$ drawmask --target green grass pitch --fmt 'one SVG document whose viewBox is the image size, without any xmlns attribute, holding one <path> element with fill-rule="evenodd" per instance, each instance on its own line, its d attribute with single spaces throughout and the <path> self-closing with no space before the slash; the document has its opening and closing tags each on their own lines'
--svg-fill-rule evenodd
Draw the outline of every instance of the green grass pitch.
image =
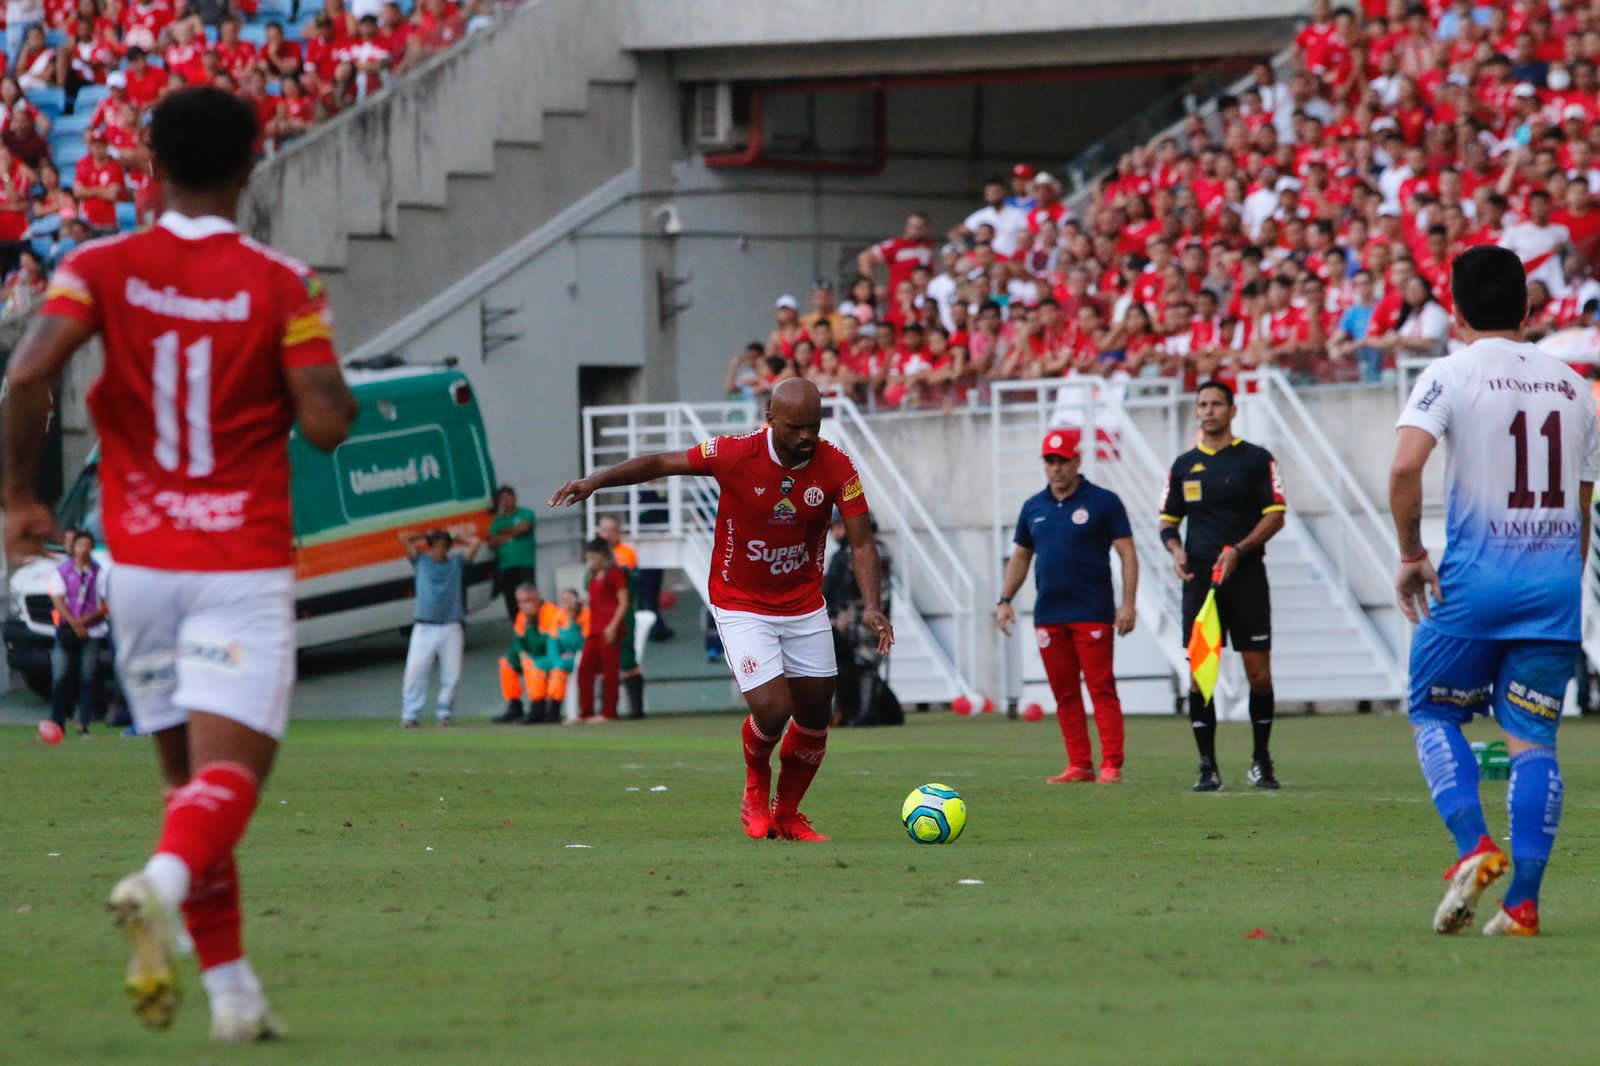
<svg viewBox="0 0 1600 1066">
<path fill-rule="evenodd" d="M 241 853 L 249 951 L 292 1037 L 278 1046 L 230 1049 L 208 1045 L 203 991 L 187 959 L 187 1003 L 173 1032 L 146 1034 L 128 1014 L 119 988 L 125 955 L 101 908 L 110 885 L 145 856 L 157 829 L 156 773 L 147 743 L 109 736 L 45 749 L 26 728 L 0 729 L 5 863 L 0 901 L 0 1063 L 62 1064 L 935 1063 L 1355 1063 L 1596 1062 L 1600 1043 L 1586 1019 L 1600 941 L 1596 798 L 1600 793 L 1600 728 L 1570 721 L 1562 736 L 1568 810 L 1542 901 L 1546 936 L 1533 942 L 1434 937 L 1428 925 L 1452 851 L 1421 782 L 1401 717 L 1288 719 L 1278 726 L 1279 795 L 1246 789 L 1248 730 L 1224 725 L 1219 744 L 1228 791 L 1214 797 L 1189 794 L 1194 761 L 1184 721 L 1132 719 L 1124 786 L 1044 786 L 1062 760 L 1054 724 L 915 716 L 905 729 L 838 732 L 806 808 L 833 844 L 745 841 L 736 820 L 741 776 L 736 717 L 707 717 L 590 728 L 465 727 L 402 733 L 386 722 L 297 724 Z M 944 848 L 913 845 L 897 822 L 904 794 L 930 780 L 960 789 L 972 812 L 964 837 Z M 1504 783 L 1484 785 L 1491 826 L 1504 832 Z"/>
</svg>

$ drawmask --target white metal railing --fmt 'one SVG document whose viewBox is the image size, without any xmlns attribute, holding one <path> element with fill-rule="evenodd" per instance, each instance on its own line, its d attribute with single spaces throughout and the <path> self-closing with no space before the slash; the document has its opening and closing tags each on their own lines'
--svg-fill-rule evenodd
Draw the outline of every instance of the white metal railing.
<svg viewBox="0 0 1600 1066">
<path fill-rule="evenodd" d="M 750 404 L 734 403 L 692 405 L 673 403 L 584 408 L 584 472 L 588 474 L 635 456 L 660 451 L 682 451 L 716 435 L 747 432 L 754 428 L 755 411 Z M 656 482 L 606 489 L 591 496 L 586 505 L 587 530 L 592 533 L 601 514 L 613 514 L 642 541 L 658 538 L 683 538 L 710 555 L 717 499 L 714 483 L 701 479 L 674 478 Z"/>
<path fill-rule="evenodd" d="M 932 518 L 919 495 L 911 488 L 894 460 L 854 403 L 846 397 L 828 396 L 823 403 L 830 422 L 828 436 L 854 459 L 872 507 L 885 519 L 885 527 L 897 532 L 895 568 L 896 580 L 908 595 L 919 598 L 912 606 L 925 616 L 947 615 L 951 621 L 947 651 L 970 695 L 976 668 L 974 631 L 978 614 L 977 586 L 969 565 Z"/>
<path fill-rule="evenodd" d="M 1309 556 L 1329 569 L 1328 580 L 1344 586 L 1352 619 L 1362 640 L 1384 666 L 1396 691 L 1403 690 L 1401 667 L 1403 649 L 1392 645 L 1380 635 L 1355 595 L 1352 577 L 1363 570 L 1374 578 L 1378 587 L 1386 587 L 1398 552 L 1390 524 L 1386 523 L 1343 459 L 1306 408 L 1281 370 L 1270 368 L 1240 375 L 1240 410 L 1255 437 L 1295 463 L 1296 469 L 1327 502 L 1327 513 L 1339 535 L 1326 545 L 1306 527 L 1302 538 Z"/>
<path fill-rule="evenodd" d="M 1275 442 L 1292 452 L 1302 473 L 1310 477 L 1318 491 L 1328 500 L 1330 511 L 1359 553 L 1359 559 L 1340 558 L 1333 561 L 1341 565 L 1360 563 L 1387 575 L 1398 553 L 1391 522 L 1385 520 L 1350 468 L 1296 392 L 1285 373 L 1277 368 L 1265 368 L 1241 375 L 1241 403 L 1252 413 L 1263 412 L 1274 431 Z"/>
</svg>

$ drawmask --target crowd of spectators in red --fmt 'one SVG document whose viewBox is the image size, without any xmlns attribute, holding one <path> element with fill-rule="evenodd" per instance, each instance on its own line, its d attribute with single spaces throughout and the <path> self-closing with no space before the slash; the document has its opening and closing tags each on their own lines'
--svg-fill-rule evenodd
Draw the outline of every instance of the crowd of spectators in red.
<svg viewBox="0 0 1600 1066">
<path fill-rule="evenodd" d="M 901 235 L 864 250 L 844 300 L 819 281 L 805 315 L 788 295 L 778 300 L 776 329 L 733 360 L 729 391 L 754 395 L 796 374 L 886 407 L 958 404 L 986 381 L 1090 374 L 1174 377 L 1186 385 L 1262 366 L 1282 367 L 1300 384 L 1380 379 L 1403 355 L 1442 355 L 1454 341 L 1448 265 L 1465 247 L 1494 242 L 1518 252 L 1530 274 L 1529 336 L 1586 328 L 1586 344 L 1599 347 L 1600 284 L 1592 274 L 1600 249 L 1600 0 L 1502 2 L 1366 0 L 1356 9 L 1313 0 L 1311 21 L 1295 37 L 1285 80 L 1267 62 L 1256 65 L 1243 90 L 1218 98 L 1214 115 L 1192 114 L 1177 130 L 1127 154 L 1075 213 L 1054 177 L 1023 164 L 985 185 L 983 205 L 936 243 L 926 215 L 912 215 Z"/>
<path fill-rule="evenodd" d="M 144 114 L 167 93 L 182 86 L 209 85 L 234 91 L 253 103 L 262 123 L 261 152 L 267 154 L 334 115 L 355 106 L 432 53 L 450 47 L 495 13 L 495 0 L 419 0 L 410 12 L 392 0 L 327 0 L 299 32 L 286 34 L 282 20 L 247 28 L 246 19 L 261 14 L 260 0 L 195 0 L 192 5 L 159 0 L 10 0 L 4 5 L 9 53 L 0 57 L 0 271 L 13 271 L 25 250 L 49 262 L 84 239 L 152 218 L 157 206 L 142 135 Z M 299 0 L 285 10 L 291 22 L 299 17 Z M 77 112 L 76 102 L 93 96 L 93 107 Z M 139 210 L 118 212 L 118 204 L 132 202 Z"/>
</svg>

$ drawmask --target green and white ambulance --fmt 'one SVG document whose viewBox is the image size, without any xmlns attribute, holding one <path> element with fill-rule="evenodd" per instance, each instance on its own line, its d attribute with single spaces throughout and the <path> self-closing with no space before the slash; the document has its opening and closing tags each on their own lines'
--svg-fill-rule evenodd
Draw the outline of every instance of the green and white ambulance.
<svg viewBox="0 0 1600 1066">
<path fill-rule="evenodd" d="M 442 367 L 393 367 L 381 369 L 347 369 L 347 378 L 361 407 L 349 439 L 328 455 L 313 448 L 294 434 L 289 442 L 296 546 L 297 646 L 311 647 L 406 627 L 411 622 L 414 580 L 398 536 L 403 532 L 441 528 L 456 534 L 486 534 L 495 479 L 481 414 L 471 385 L 460 371 Z M 10 573 L 8 609 L 3 631 L 8 664 L 36 692 L 48 697 L 54 628 L 47 583 L 60 558 L 35 559 Z M 97 452 L 92 454 L 57 510 L 62 527 L 88 528 L 102 544 Z M 481 560 L 468 567 L 466 597 L 469 612 L 485 606 L 492 597 L 493 562 Z M 114 636 L 116 605 L 113 596 L 110 608 Z"/>
</svg>

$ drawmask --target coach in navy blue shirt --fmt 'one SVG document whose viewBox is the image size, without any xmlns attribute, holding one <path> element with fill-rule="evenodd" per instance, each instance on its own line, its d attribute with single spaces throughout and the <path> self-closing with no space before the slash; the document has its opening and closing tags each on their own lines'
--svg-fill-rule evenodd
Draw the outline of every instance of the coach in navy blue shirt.
<svg viewBox="0 0 1600 1066">
<path fill-rule="evenodd" d="M 1047 779 L 1050 783 L 1120 782 L 1124 755 L 1122 712 L 1115 685 L 1112 632 L 1124 636 L 1134 628 L 1138 561 L 1124 504 L 1115 493 L 1090 483 L 1080 475 L 1079 431 L 1054 429 L 1043 440 L 1042 455 L 1049 487 L 1025 501 L 1017 521 L 1014 548 L 1005 570 L 995 616 L 997 626 L 1008 636 L 1015 616 L 1011 603 L 1037 555 L 1034 621 L 1038 644 L 1057 707 L 1057 716 L 1069 762 L 1063 773 Z M 1100 770 L 1095 773 L 1079 678 L 1089 689 L 1101 746 Z M 1110 564 L 1113 549 L 1121 561 L 1123 586 L 1121 607 L 1116 606 Z"/>
</svg>

